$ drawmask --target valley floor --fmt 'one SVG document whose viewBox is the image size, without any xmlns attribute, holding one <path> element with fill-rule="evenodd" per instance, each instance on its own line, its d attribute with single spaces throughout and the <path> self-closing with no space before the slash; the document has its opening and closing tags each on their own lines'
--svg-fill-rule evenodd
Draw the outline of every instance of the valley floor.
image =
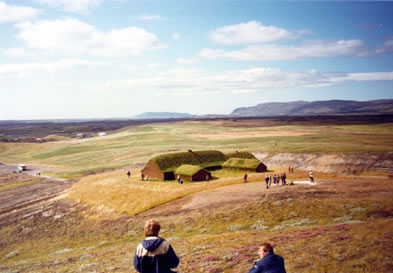
<svg viewBox="0 0 393 273">
<path fill-rule="evenodd" d="M 276 252 L 285 258 L 287 272 L 393 272 L 393 180 L 382 177 L 345 176 L 317 179 L 315 185 L 273 186 L 268 190 L 260 176 L 250 176 L 250 183 L 241 183 L 204 191 L 183 197 L 135 215 L 116 212 L 105 207 L 93 206 L 64 199 L 63 194 L 76 180 L 57 181 L 19 174 L 0 173 L 0 272 L 133 272 L 133 257 L 136 246 L 142 238 L 144 221 L 155 217 L 162 225 L 161 236 L 170 241 L 181 260 L 178 271 L 207 273 L 230 272 L 247 272 L 257 257 L 258 246 L 265 241 L 272 242 Z M 293 177 L 294 180 L 307 177 L 305 173 Z M 29 193 L 30 199 L 23 199 L 24 193 Z"/>
</svg>

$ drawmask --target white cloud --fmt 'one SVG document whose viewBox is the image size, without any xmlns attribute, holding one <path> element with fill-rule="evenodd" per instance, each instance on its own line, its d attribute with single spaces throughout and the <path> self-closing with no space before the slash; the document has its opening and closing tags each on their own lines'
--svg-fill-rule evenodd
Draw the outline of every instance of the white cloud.
<svg viewBox="0 0 393 273">
<path fill-rule="evenodd" d="M 389 52 L 393 52 L 393 37 L 392 39 L 386 40 L 383 45 L 384 46 L 379 47 L 376 51 L 376 53 L 382 53 Z"/>
<path fill-rule="evenodd" d="M 24 57 L 28 56 L 25 49 L 23 48 L 9 48 L 11 49 L 6 49 L 2 54 L 3 56 L 10 57 Z"/>
<path fill-rule="evenodd" d="M 143 14 L 139 15 L 135 17 L 137 20 L 148 21 L 163 21 L 167 20 L 166 18 L 161 16 L 157 14 Z"/>
<path fill-rule="evenodd" d="M 343 75 L 343 76 L 330 79 L 330 82 L 335 83 L 335 82 L 354 81 L 389 81 L 393 80 L 393 72 L 370 72 L 368 73 L 350 73 L 346 75 Z"/>
<path fill-rule="evenodd" d="M 25 42 L 29 47 L 54 52 L 62 52 L 70 54 L 87 54 L 97 56 L 127 56 L 138 55 L 147 50 L 152 50 L 162 48 L 155 35 L 137 27 L 130 27 L 122 29 L 115 29 L 108 32 L 102 32 L 98 30 L 93 26 L 73 18 L 68 18 L 60 20 L 44 20 L 33 23 L 29 22 L 25 22 L 17 24 L 19 31 L 18 38 Z"/>
<path fill-rule="evenodd" d="M 233 25 L 225 26 L 217 29 L 210 32 L 209 38 L 217 43 L 226 45 L 241 44 L 258 43 L 262 43 L 280 40 L 292 38 L 294 36 L 287 31 L 287 30 L 273 26 L 265 26 L 260 23 L 256 21 L 249 21 L 251 22 Z"/>
<path fill-rule="evenodd" d="M 178 58 L 176 61 L 176 63 L 183 64 L 194 64 L 199 62 L 200 61 L 196 58 Z"/>
<path fill-rule="evenodd" d="M 174 69 L 163 72 L 145 74 L 129 80 L 113 81 L 107 83 L 111 88 L 128 89 L 133 89 L 141 91 L 160 91 L 165 94 L 180 95 L 202 94 L 213 93 L 232 93 L 236 94 L 256 92 L 266 89 L 294 88 L 303 87 L 321 87 L 342 84 L 349 84 L 355 81 L 368 81 L 393 80 L 393 72 L 348 73 L 340 72 L 319 72 L 315 70 L 311 70 L 302 72 L 291 72 L 270 68 L 256 68 L 218 73 L 212 73 L 194 69 Z"/>
<path fill-rule="evenodd" d="M 206 48 L 200 51 L 200 56 L 210 59 L 214 59 L 223 58 L 243 61 L 262 60 L 262 61 L 271 60 L 277 61 L 282 60 L 291 60 L 303 58 L 324 58 L 340 56 L 364 56 L 368 54 L 362 41 L 358 40 L 340 40 L 332 42 L 320 41 L 316 41 L 306 42 L 301 45 L 295 46 L 283 46 L 267 44 L 248 46 L 239 50 L 229 51 L 212 49 Z"/>
<path fill-rule="evenodd" d="M 0 75 L 5 74 L 15 74 L 20 77 L 32 74 L 38 72 L 55 72 L 59 70 L 71 68 L 84 67 L 95 65 L 103 64 L 104 63 L 75 59 L 65 59 L 54 62 L 48 63 L 31 63 L 9 64 L 0 64 Z"/>
<path fill-rule="evenodd" d="M 175 40 L 179 40 L 181 36 L 181 34 L 177 32 L 172 34 L 172 38 Z"/>
<path fill-rule="evenodd" d="M 7 3 L 3 2 L 0 1 L 0 23 L 9 22 L 15 22 L 33 18 L 37 16 L 40 12 L 38 9 L 23 6 L 9 5 Z"/>
<path fill-rule="evenodd" d="M 33 0 L 36 2 L 40 4 L 63 10 L 69 12 L 86 12 L 88 11 L 90 7 L 97 5 L 100 1 L 101 0 Z"/>
</svg>

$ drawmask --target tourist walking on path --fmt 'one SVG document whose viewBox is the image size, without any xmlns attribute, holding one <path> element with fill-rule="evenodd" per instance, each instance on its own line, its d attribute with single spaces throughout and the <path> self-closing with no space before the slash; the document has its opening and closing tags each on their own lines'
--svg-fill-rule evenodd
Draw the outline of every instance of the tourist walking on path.
<svg viewBox="0 0 393 273">
<path fill-rule="evenodd" d="M 269 189 L 269 177 L 266 173 L 265 177 L 266 189 Z"/>
<path fill-rule="evenodd" d="M 247 183 L 247 177 L 248 177 L 246 173 L 244 176 L 244 183 Z"/>
<path fill-rule="evenodd" d="M 274 173 L 273 179 L 273 183 L 275 186 L 277 179 L 277 177 Z"/>
<path fill-rule="evenodd" d="M 274 253 L 273 248 L 270 243 L 263 243 L 259 250 L 258 254 L 260 258 L 260 259 L 255 262 L 254 266 L 250 269 L 248 273 L 286 273 L 283 257 L 279 256 Z"/>
<path fill-rule="evenodd" d="M 282 173 L 281 177 L 282 183 L 282 185 L 286 185 L 286 174 L 285 173 L 286 172 Z"/>
<path fill-rule="evenodd" d="M 129 177 L 130 179 L 131 173 L 129 170 L 127 173 L 128 179 Z"/>
<path fill-rule="evenodd" d="M 176 273 L 170 269 L 175 268 L 179 265 L 179 259 L 173 249 L 169 242 L 162 238 L 158 237 L 158 234 L 160 230 L 160 224 L 156 220 L 152 219 L 146 222 L 144 229 L 144 233 L 146 238 L 139 244 L 136 250 L 134 257 L 134 267 L 137 272 L 142 273 Z"/>
</svg>

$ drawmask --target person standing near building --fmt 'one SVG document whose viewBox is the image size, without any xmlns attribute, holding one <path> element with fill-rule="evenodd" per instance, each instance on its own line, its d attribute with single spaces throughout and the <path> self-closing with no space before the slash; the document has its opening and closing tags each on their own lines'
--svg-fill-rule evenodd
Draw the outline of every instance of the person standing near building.
<svg viewBox="0 0 393 273">
<path fill-rule="evenodd" d="M 286 172 L 282 173 L 281 179 L 282 181 L 282 185 L 286 185 L 286 173 L 284 173 Z"/>
<path fill-rule="evenodd" d="M 311 170 L 309 173 L 310 182 L 313 183 L 314 183 L 314 178 L 313 173 Z"/>
<path fill-rule="evenodd" d="M 269 189 L 269 177 L 266 173 L 265 177 L 266 189 Z"/>
<path fill-rule="evenodd" d="M 286 273 L 283 256 L 282 258 L 281 256 L 275 254 L 271 245 L 271 244 L 264 242 L 266 243 L 263 243 L 259 250 L 258 254 L 260 258 L 260 259 L 255 262 L 253 267 L 250 269 L 248 273 Z"/>
<path fill-rule="evenodd" d="M 158 237 L 160 229 L 160 224 L 156 220 L 152 219 L 146 222 L 144 229 L 144 233 L 146 238 L 139 244 L 136 250 L 134 257 L 134 267 L 137 272 L 142 273 L 176 273 L 170 269 L 177 267 L 179 263 L 179 259 L 176 254 L 169 242 L 162 238 Z"/>
</svg>

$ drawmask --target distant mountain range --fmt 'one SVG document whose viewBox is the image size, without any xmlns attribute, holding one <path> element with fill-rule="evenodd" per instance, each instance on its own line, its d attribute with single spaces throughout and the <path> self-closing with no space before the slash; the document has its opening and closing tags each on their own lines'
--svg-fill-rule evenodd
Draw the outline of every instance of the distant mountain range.
<svg viewBox="0 0 393 273">
<path fill-rule="evenodd" d="M 249 116 L 259 116 L 263 117 L 274 116 L 299 116 L 332 115 L 345 115 L 368 114 L 393 114 L 393 100 L 386 99 L 384 100 L 362 101 L 336 100 L 308 102 L 306 101 L 299 101 L 282 103 L 278 102 L 267 103 L 259 104 L 255 106 L 238 108 L 233 111 L 229 116 L 240 116 L 244 117 Z"/>
<path fill-rule="evenodd" d="M 136 119 L 159 119 L 178 118 L 191 118 L 195 116 L 187 113 L 183 113 L 165 112 L 146 112 L 133 117 Z"/>
<path fill-rule="evenodd" d="M 139 119 L 159 119 L 182 118 L 214 118 L 237 117 L 266 117 L 289 116 L 315 116 L 338 115 L 362 115 L 385 114 L 393 114 L 393 99 L 386 99 L 382 100 L 362 101 L 339 100 L 317 101 L 310 102 L 306 101 L 280 102 L 263 103 L 255 106 L 238 108 L 228 115 L 218 115 L 214 114 L 199 116 L 186 113 L 166 112 L 146 112 L 138 115 L 132 118 Z"/>
</svg>

